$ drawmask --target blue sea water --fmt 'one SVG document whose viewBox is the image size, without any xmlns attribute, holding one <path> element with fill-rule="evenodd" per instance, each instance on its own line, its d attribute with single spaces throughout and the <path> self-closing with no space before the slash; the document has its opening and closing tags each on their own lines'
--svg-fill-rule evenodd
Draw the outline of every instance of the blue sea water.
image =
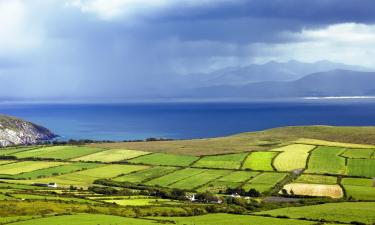
<svg viewBox="0 0 375 225">
<path fill-rule="evenodd" d="M 161 137 L 181 139 L 211 137 L 228 135 L 248 131 L 255 131 L 282 126 L 303 125 L 313 125 L 318 124 L 323 125 L 375 125 L 375 101 L 359 101 L 299 101 L 230 103 L 150 103 L 128 104 L 0 104 L 0 114 L 11 115 L 25 119 L 47 127 L 64 138 L 107 140 L 119 140 L 142 139 L 149 137 Z"/>
</svg>

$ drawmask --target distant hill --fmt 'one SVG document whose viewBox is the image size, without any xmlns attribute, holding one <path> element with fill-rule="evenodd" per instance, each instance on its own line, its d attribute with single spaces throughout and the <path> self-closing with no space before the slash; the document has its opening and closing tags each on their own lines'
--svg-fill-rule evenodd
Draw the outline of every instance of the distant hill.
<svg viewBox="0 0 375 225">
<path fill-rule="evenodd" d="M 57 136 L 46 128 L 18 118 L 0 115 L 0 147 L 3 147 L 13 145 L 17 145 L 34 144 L 44 140 L 49 140 Z"/>
<path fill-rule="evenodd" d="M 309 74 L 320 72 L 324 72 L 339 69 L 359 71 L 366 71 L 367 69 L 362 67 L 342 64 L 328 61 L 320 61 L 313 63 L 306 63 L 292 60 L 288 62 L 279 62 L 273 61 L 263 64 L 253 64 L 241 67 L 230 67 L 222 69 L 209 73 L 195 74 L 191 74 L 179 77 L 176 81 L 177 85 L 179 84 L 185 87 L 200 87 L 224 85 L 243 85 L 245 84 L 262 82 L 273 81 L 281 82 L 297 80 Z"/>
<path fill-rule="evenodd" d="M 228 97 L 269 98 L 292 97 L 315 97 L 338 96 L 375 96 L 375 72 L 364 72 L 345 70 L 333 70 L 326 72 L 321 72 L 308 75 L 300 79 L 294 81 L 280 82 L 263 82 L 247 84 L 242 86 L 225 85 L 200 88 L 190 91 L 192 92 L 187 94 L 191 97 L 205 96 L 203 97 Z"/>
</svg>

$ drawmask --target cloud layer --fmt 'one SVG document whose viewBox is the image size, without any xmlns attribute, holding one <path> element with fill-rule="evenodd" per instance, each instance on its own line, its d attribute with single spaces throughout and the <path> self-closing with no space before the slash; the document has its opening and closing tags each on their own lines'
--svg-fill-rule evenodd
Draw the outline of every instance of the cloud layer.
<svg viewBox="0 0 375 225">
<path fill-rule="evenodd" d="M 207 73 L 228 67 L 244 66 L 253 63 L 262 63 L 272 60 L 285 61 L 294 59 L 307 62 L 326 60 L 375 68 L 373 47 L 375 43 L 375 2 L 370 0 L 317 0 L 313 1 L 303 0 L 175 0 L 67 0 L 63 1 L 53 0 L 46 1 L 36 0 L 0 0 L 0 82 L 3 86 L 0 90 L 0 98 L 73 99 L 103 100 L 108 99 L 126 100 L 148 96 L 157 97 L 158 93 L 171 93 L 180 87 L 173 86 L 173 80 L 181 76 L 200 73 Z"/>
</svg>

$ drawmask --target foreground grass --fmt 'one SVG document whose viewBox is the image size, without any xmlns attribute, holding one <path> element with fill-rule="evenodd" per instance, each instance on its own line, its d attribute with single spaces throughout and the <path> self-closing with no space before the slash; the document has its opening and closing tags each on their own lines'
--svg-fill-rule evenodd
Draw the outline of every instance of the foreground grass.
<svg viewBox="0 0 375 225">
<path fill-rule="evenodd" d="M 304 218 L 316 220 L 337 221 L 347 223 L 354 221 L 360 222 L 368 224 L 373 224 L 375 221 L 375 202 L 345 202 L 343 203 L 331 203 L 318 205 L 298 207 L 290 207 L 256 213 L 257 214 L 267 214 L 273 216 L 286 216 L 292 218 Z"/>
</svg>

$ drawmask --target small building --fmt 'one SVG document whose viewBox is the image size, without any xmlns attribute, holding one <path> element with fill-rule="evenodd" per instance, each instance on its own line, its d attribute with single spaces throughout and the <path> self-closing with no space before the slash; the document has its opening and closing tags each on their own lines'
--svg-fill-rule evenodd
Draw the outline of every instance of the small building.
<svg viewBox="0 0 375 225">
<path fill-rule="evenodd" d="M 185 197 L 191 201 L 191 202 L 195 202 L 196 201 L 195 194 L 191 194 L 193 195 L 188 195 Z"/>
<path fill-rule="evenodd" d="M 233 193 L 235 194 L 231 194 L 230 197 L 237 198 L 241 198 L 241 196 L 237 193 Z"/>
<path fill-rule="evenodd" d="M 58 187 L 57 183 L 53 182 L 49 183 L 36 183 L 32 184 L 33 186 L 46 187 L 52 188 L 56 188 Z"/>
</svg>

